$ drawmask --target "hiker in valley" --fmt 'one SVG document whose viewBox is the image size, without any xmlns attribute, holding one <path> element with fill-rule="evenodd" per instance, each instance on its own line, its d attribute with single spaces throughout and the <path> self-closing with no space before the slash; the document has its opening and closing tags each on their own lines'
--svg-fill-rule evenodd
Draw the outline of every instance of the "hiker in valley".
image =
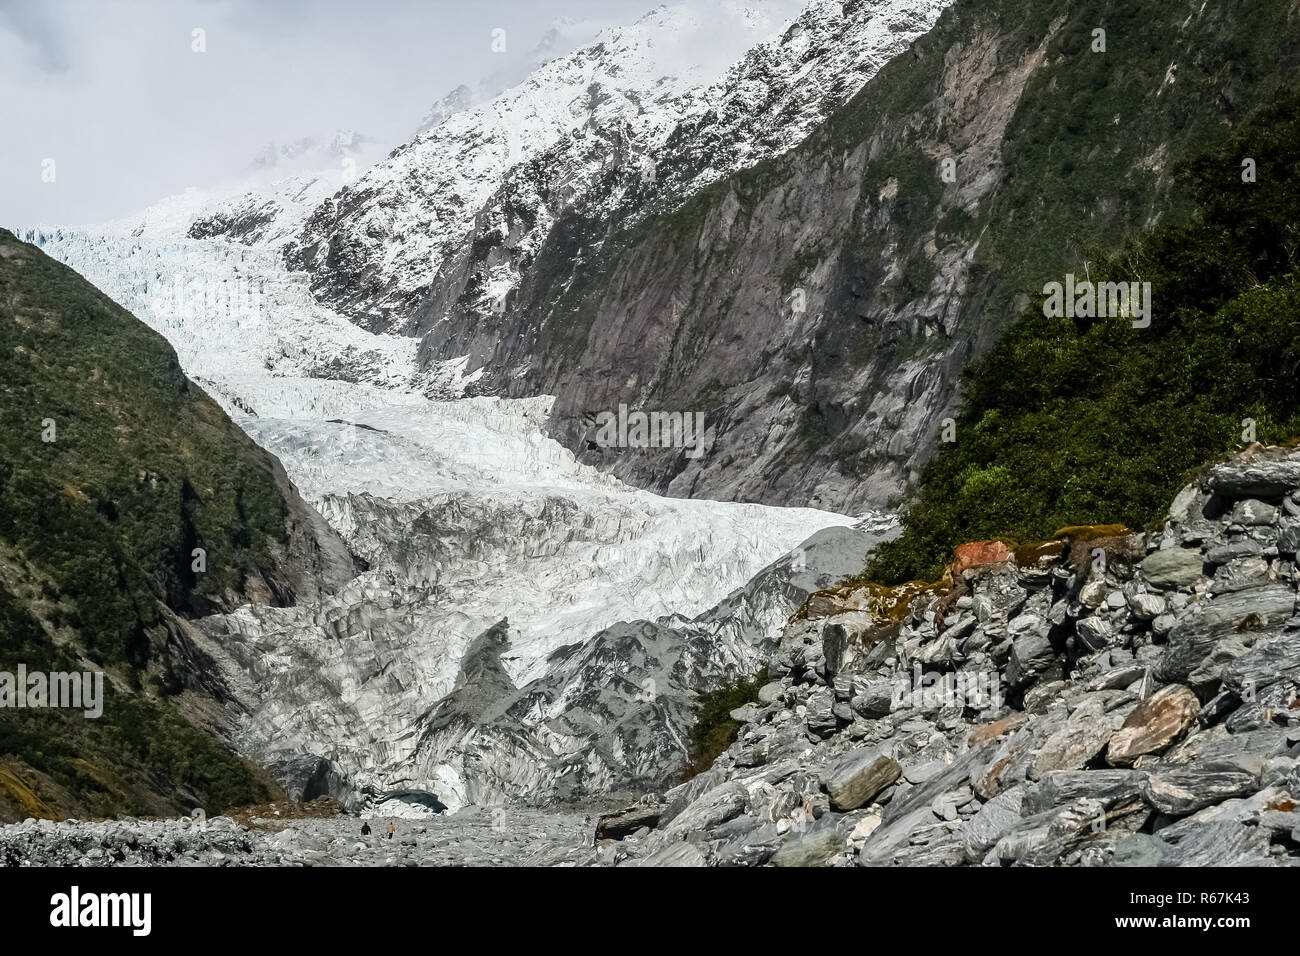
<svg viewBox="0 0 1300 956">
<path fill-rule="evenodd" d="M 369 836 L 372 832 L 370 827 L 368 821 L 363 821 L 361 832 L 362 836 Z"/>
<path fill-rule="evenodd" d="M 391 818 L 388 823 L 387 830 L 387 838 L 391 840 L 393 837 L 395 832 L 395 828 Z"/>
</svg>

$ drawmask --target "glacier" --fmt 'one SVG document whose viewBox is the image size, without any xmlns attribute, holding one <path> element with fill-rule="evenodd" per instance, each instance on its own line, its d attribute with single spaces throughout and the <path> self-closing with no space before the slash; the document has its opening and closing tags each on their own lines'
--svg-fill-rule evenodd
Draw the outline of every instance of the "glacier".
<svg viewBox="0 0 1300 956">
<path fill-rule="evenodd" d="M 670 783 L 683 759 L 694 694 L 720 680 L 755 671 L 805 595 L 859 569 L 870 546 L 897 531 L 894 517 L 657 496 L 582 463 L 544 432 L 553 398 L 466 397 L 475 380 L 464 355 L 421 362 L 416 339 L 359 324 L 314 297 L 309 275 L 288 270 L 282 249 L 318 204 L 333 202 L 342 160 L 363 161 L 365 139 L 342 133 L 331 140 L 273 152 L 251 177 L 211 190 L 193 190 L 111 223 L 14 230 L 85 276 L 171 342 L 186 373 L 212 394 L 252 438 L 279 458 L 293 482 L 369 568 L 322 601 L 284 608 L 250 605 L 186 625 L 225 698 L 225 733 L 236 749 L 270 769 L 296 798 L 330 793 L 347 805 L 367 804 L 414 815 L 468 804 L 589 800 Z M 561 136 L 558 94 L 532 98 L 527 115 L 495 116 L 494 148 L 522 149 L 520 136 Z M 620 78 L 624 91 L 675 97 L 708 77 L 703 66 L 665 87 L 644 44 Z M 682 8 L 662 8 L 650 20 L 610 36 L 625 42 L 681 26 Z M 482 106 L 454 111 L 423 137 L 485 121 Z M 769 9 L 758 3 L 749 40 L 770 35 Z M 391 256 L 430 255 L 425 245 L 392 241 Z M 529 84 L 573 63 L 540 67 Z M 446 193 L 452 185 L 425 182 L 417 188 Z"/>
<path fill-rule="evenodd" d="M 274 251 L 221 239 L 193 239 L 166 232 L 157 239 L 130 223 L 116 226 L 26 230 L 22 235 L 80 272 L 172 342 L 187 373 L 213 395 L 254 440 L 280 458 L 296 486 L 370 568 L 321 603 L 279 609 L 252 604 L 193 624 L 194 639 L 228 688 L 229 738 L 238 750 L 268 768 L 298 797 L 328 792 L 350 805 L 369 801 L 395 813 L 423 814 L 428 793 L 452 809 L 471 803 L 580 799 L 663 783 L 681 761 L 692 694 L 722 678 L 751 672 L 804 594 L 858 568 L 871 542 L 892 529 L 892 518 L 656 496 L 585 465 L 543 432 L 552 399 L 464 398 L 463 366 L 451 361 L 434 376 L 416 363 L 414 339 L 364 330 L 314 301 L 300 276 L 287 272 Z M 177 275 L 214 283 L 240 277 L 263 292 L 255 307 L 212 310 L 202 296 L 180 310 L 157 286 Z M 826 563 L 819 547 L 792 554 L 816 532 L 840 531 Z M 481 708 L 464 703 L 486 683 L 481 671 L 495 675 L 495 691 Z M 745 591 L 766 568 L 780 583 Z"/>
</svg>

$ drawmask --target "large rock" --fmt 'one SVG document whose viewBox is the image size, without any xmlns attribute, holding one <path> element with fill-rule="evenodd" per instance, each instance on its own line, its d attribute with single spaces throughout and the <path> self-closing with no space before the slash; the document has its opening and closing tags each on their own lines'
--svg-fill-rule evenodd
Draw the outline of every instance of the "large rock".
<svg viewBox="0 0 1300 956">
<path fill-rule="evenodd" d="M 1189 868 L 1271 865 L 1273 861 L 1269 855 L 1270 832 L 1265 828 L 1233 822 L 1213 822 L 1197 827 L 1180 840 L 1172 850 L 1163 856 L 1160 865 Z"/>
<path fill-rule="evenodd" d="M 959 545 L 955 550 L 953 560 L 947 568 L 955 580 L 965 570 L 1003 564 L 1013 559 L 1013 553 L 1007 545 L 1000 541 L 988 541 L 970 542 Z"/>
<path fill-rule="evenodd" d="M 851 701 L 851 708 L 861 716 L 869 718 L 876 718 L 888 715 L 892 710 L 895 692 L 895 686 L 893 682 L 886 680 L 879 680 L 867 684 L 860 693 L 854 696 Z"/>
<path fill-rule="evenodd" d="M 1253 692 L 1284 679 L 1296 679 L 1300 674 L 1300 634 L 1289 634 L 1258 644 L 1252 649 L 1224 665 L 1221 674 L 1224 686 L 1246 697 L 1253 696 Z"/>
<path fill-rule="evenodd" d="M 1026 787 L 1021 785 L 999 794 L 982 805 L 979 811 L 968 821 L 962 831 L 969 856 L 977 860 L 1004 835 L 1018 825 L 1021 819 Z"/>
<path fill-rule="evenodd" d="M 770 861 L 775 867 L 809 867 L 822 865 L 844 850 L 845 844 L 845 837 L 836 831 L 835 827 L 826 826 L 806 835 L 790 841 L 777 850 Z"/>
<path fill-rule="evenodd" d="M 1165 612 L 1167 604 L 1165 599 L 1159 595 L 1147 593 L 1134 593 L 1128 596 L 1127 600 L 1130 611 L 1135 618 L 1142 621 L 1152 620 Z"/>
<path fill-rule="evenodd" d="M 1031 777 L 1036 780 L 1051 771 L 1080 769 L 1100 753 L 1116 730 L 1100 699 L 1092 698 L 1077 707 L 1065 724 L 1044 742 L 1032 766 Z"/>
<path fill-rule="evenodd" d="M 1260 555 L 1263 549 L 1259 543 L 1251 538 L 1234 539 L 1215 545 L 1207 550 L 1204 557 L 1205 564 L 1214 567 L 1236 560 Z"/>
<path fill-rule="evenodd" d="M 1236 502 L 1233 507 L 1231 519 L 1233 523 L 1246 526 L 1266 526 L 1274 523 L 1277 515 L 1277 507 L 1255 499 L 1244 499 Z"/>
<path fill-rule="evenodd" d="M 1140 802 L 1141 785 L 1147 775 L 1139 771 L 1124 769 L 1103 770 L 1065 770 L 1048 772 L 1038 783 L 1027 790 L 1023 802 L 1023 811 L 1026 816 L 1041 813 L 1081 798 L 1096 799 L 1107 811 Z"/>
<path fill-rule="evenodd" d="M 1007 671 L 1008 682 L 1014 688 L 1023 687 L 1058 670 L 1059 664 L 1053 647 L 1048 638 L 1046 624 L 1034 615 L 1024 614 L 1013 621 L 1013 628 L 1027 618 L 1033 619 L 1029 623 L 1023 624 L 1024 630 L 1014 635 Z"/>
<path fill-rule="evenodd" d="M 866 804 L 885 788 L 897 780 L 901 773 L 901 768 L 897 761 L 873 748 L 864 748 L 850 754 L 832 766 L 823 777 L 823 785 L 829 795 L 832 808 L 841 811 L 853 810 Z"/>
<path fill-rule="evenodd" d="M 658 867 L 702 867 L 707 864 L 707 860 L 703 852 L 695 844 L 688 842 L 678 842 L 666 846 L 640 861 L 639 866 Z"/>
<path fill-rule="evenodd" d="M 1140 567 L 1144 578 L 1151 586 L 1164 590 L 1176 590 L 1189 587 L 1201 577 L 1203 562 L 1199 551 L 1180 548 L 1169 548 L 1149 554 L 1141 563 Z"/>
<path fill-rule="evenodd" d="M 1168 643 L 1155 669 L 1156 676 L 1166 682 L 1184 682 L 1222 640 L 1250 633 L 1277 630 L 1294 612 L 1296 598 L 1295 591 L 1286 584 L 1272 583 L 1265 586 L 1216 596 L 1213 600 L 1192 605 L 1180 614 L 1168 637 Z"/>
<path fill-rule="evenodd" d="M 1247 498 L 1278 499 L 1288 491 L 1300 487 L 1300 456 L 1292 456 L 1279 449 L 1259 456 L 1253 460 L 1224 463 L 1213 468 L 1207 481 L 1207 487 L 1216 494 L 1229 499 Z"/>
<path fill-rule="evenodd" d="M 1210 585 L 1210 592 L 1216 595 L 1246 590 L 1263 586 L 1269 582 L 1270 564 L 1265 558 L 1257 556 L 1233 559 L 1217 569 Z"/>
<path fill-rule="evenodd" d="M 1288 746 L 1286 735 L 1281 728 L 1271 725 L 1251 732 L 1228 735 L 1221 739 L 1213 740 L 1197 749 L 1192 758 L 1199 765 L 1234 768 L 1261 777 L 1270 760 L 1286 751 Z"/>
<path fill-rule="evenodd" d="M 1196 717 L 1200 709 L 1200 702 L 1191 690 L 1181 685 L 1168 685 L 1137 706 L 1130 714 L 1108 744 L 1106 758 L 1111 765 L 1129 765 L 1140 755 L 1160 752 L 1181 735 Z"/>
<path fill-rule="evenodd" d="M 638 831 L 643 827 L 654 828 L 658 823 L 662 813 L 662 808 L 634 806 L 615 812 L 601 815 L 597 823 L 595 834 L 596 840 L 607 839 L 620 840 Z"/>
<path fill-rule="evenodd" d="M 748 790 L 738 782 L 731 781 L 709 790 L 689 805 L 668 824 L 665 832 L 673 834 L 696 830 L 708 830 L 733 818 L 743 811 L 748 802 Z"/>
<path fill-rule="evenodd" d="M 1276 546 L 1281 554 L 1295 555 L 1300 549 L 1300 525 L 1293 524 L 1283 527 L 1278 536 Z"/>
<path fill-rule="evenodd" d="M 1171 816 L 1183 816 L 1230 798 L 1253 792 L 1259 788 L 1259 779 L 1254 775 L 1240 770 L 1197 767 L 1174 768 L 1151 774 L 1142 785 L 1143 796 L 1153 807 Z"/>
</svg>

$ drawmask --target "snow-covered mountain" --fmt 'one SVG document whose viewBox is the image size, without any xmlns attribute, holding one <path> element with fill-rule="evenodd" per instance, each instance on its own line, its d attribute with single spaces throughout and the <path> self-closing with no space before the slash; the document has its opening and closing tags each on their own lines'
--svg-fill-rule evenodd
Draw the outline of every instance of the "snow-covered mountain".
<svg viewBox="0 0 1300 956">
<path fill-rule="evenodd" d="M 663 7 L 627 28 L 610 31 L 588 46 L 555 60 L 489 103 L 460 112 L 412 141 L 315 211 L 285 253 L 292 268 L 309 272 L 314 294 L 361 323 L 427 337 L 422 353 L 439 360 L 469 353 L 471 370 L 484 362 L 495 341 L 495 317 L 536 263 L 543 244 L 565 242 L 553 229 L 567 211 L 596 223 L 595 234 L 666 208 L 675 208 L 703 187 L 793 146 L 931 24 L 950 0 L 814 0 L 806 5 L 730 4 L 725 24 L 684 6 Z M 665 74 L 664 46 L 702 43 L 711 49 L 710 60 Z"/>
<path fill-rule="evenodd" d="M 546 228 L 557 209 L 587 189 L 593 172 L 591 155 L 638 143 L 663 143 L 683 116 L 707 108 L 702 92 L 752 46 L 778 32 L 800 6 L 791 0 L 731 0 L 722 4 L 677 4 L 659 7 L 632 24 L 604 29 L 593 42 L 543 65 L 522 82 L 483 104 L 451 113 L 317 209 L 286 254 L 292 267 L 311 273 L 313 290 L 333 307 L 379 329 L 410 313 L 454 254 L 481 229 L 490 202 L 509 180 L 540 163 L 549 171 L 543 192 L 534 191 L 518 214 L 528 230 Z M 485 294 L 503 296 L 509 285 L 496 283 Z"/>
<path fill-rule="evenodd" d="M 415 132 L 417 136 L 437 126 L 456 113 L 491 100 L 506 90 L 526 80 L 528 76 L 551 60 L 569 53 L 594 39 L 605 25 L 590 19 L 577 20 L 569 17 L 561 17 L 552 23 L 536 46 L 523 57 L 516 58 L 508 56 L 506 64 L 474 83 L 462 83 L 435 102 L 424 116 Z"/>
</svg>

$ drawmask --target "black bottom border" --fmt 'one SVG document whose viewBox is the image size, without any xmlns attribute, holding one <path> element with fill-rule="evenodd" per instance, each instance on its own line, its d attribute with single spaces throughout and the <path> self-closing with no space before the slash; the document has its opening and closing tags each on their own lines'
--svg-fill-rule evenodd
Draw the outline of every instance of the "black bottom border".
<svg viewBox="0 0 1300 956">
<path fill-rule="evenodd" d="M 353 869 L 158 868 L 0 868 L 0 896 L 12 930 L 20 934 L 111 938 L 124 944 L 179 941 L 337 944 L 359 932 L 363 939 L 378 929 L 387 945 L 403 935 L 428 945 L 434 928 L 461 947 L 497 949 L 514 935 L 535 945 L 551 936 L 556 946 L 586 946 L 574 928 L 666 939 L 678 934 L 729 942 L 756 934 L 767 944 L 786 934 L 805 943 L 827 932 L 864 933 L 864 945 L 876 932 L 908 934 L 918 941 L 1032 939 L 1041 931 L 1051 940 L 1149 938 L 1193 933 L 1224 943 L 1263 931 L 1271 936 L 1294 931 L 1295 877 L 1283 869 L 825 869 L 821 870 L 667 869 Z M 149 935 L 137 936 L 131 927 L 52 926 L 52 914 L 75 885 L 80 903 L 93 894 L 149 893 Z"/>
</svg>

